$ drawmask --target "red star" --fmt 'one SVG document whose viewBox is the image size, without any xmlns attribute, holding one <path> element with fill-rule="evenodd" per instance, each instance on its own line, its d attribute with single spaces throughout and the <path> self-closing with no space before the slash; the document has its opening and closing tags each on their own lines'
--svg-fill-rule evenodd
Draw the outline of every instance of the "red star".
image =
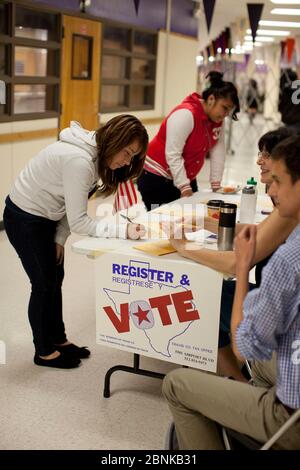
<svg viewBox="0 0 300 470">
<path fill-rule="evenodd" d="M 150 321 L 147 317 L 147 313 L 151 310 L 145 310 L 147 311 L 142 310 L 140 306 L 138 307 L 138 311 L 132 314 L 138 317 L 139 325 L 144 321 L 146 321 L 150 323 Z"/>
</svg>

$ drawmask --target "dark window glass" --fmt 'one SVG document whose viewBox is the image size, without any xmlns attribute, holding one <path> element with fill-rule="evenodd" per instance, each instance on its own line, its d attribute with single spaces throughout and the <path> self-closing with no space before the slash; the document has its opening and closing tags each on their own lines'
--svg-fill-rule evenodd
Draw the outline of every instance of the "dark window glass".
<svg viewBox="0 0 300 470">
<path fill-rule="evenodd" d="M 8 26 L 8 22 L 7 20 L 8 18 L 7 5 L 0 3 L 0 34 L 8 34 L 8 29 L 7 31 Z"/>
<path fill-rule="evenodd" d="M 57 107 L 57 102 L 56 98 L 57 94 L 57 87 L 52 85 L 34 84 L 22 84 L 14 86 L 14 114 L 31 113 L 39 113 L 49 111 L 55 111 Z"/>
<path fill-rule="evenodd" d="M 102 78 L 117 79 L 123 79 L 128 78 L 128 61 L 125 57 L 109 55 L 104 55 L 102 62 Z"/>
<path fill-rule="evenodd" d="M 155 74 L 156 66 L 156 34 L 118 27 L 105 25 L 103 33 L 102 77 L 104 82 L 101 88 L 101 109 L 105 112 L 126 108 L 134 110 L 135 108 L 142 109 L 148 109 L 154 106 Z"/>
<path fill-rule="evenodd" d="M 57 25 L 58 19 L 58 15 L 50 13 L 42 12 L 25 8 L 16 4 L 16 6 L 15 36 L 47 41 L 48 40 L 58 40 Z"/>
<path fill-rule="evenodd" d="M 132 59 L 132 73 L 131 77 L 134 79 L 153 79 L 154 81 L 154 63 L 155 62 L 141 59 Z"/>
<path fill-rule="evenodd" d="M 7 65 L 8 65 L 7 56 L 7 46 L 0 44 L 0 75 L 7 74 L 8 74 Z"/>
<path fill-rule="evenodd" d="M 104 30 L 103 41 L 103 47 L 105 48 L 124 51 L 129 49 L 129 41 L 130 35 L 129 30 L 126 29 L 113 27 L 109 26 L 105 26 Z"/>
<path fill-rule="evenodd" d="M 4 81 L 0 81 L 0 115 L 7 114 L 7 106 L 8 98 L 10 90 L 10 85 L 4 84 Z"/>
<path fill-rule="evenodd" d="M 72 39 L 72 79 L 91 79 L 92 71 L 92 47 L 93 41 L 91 37 L 73 34 Z"/>
<path fill-rule="evenodd" d="M 135 107 L 148 106 L 153 105 L 154 101 L 154 86 L 132 85 L 131 88 L 131 99 L 130 101 L 131 107 Z"/>
<path fill-rule="evenodd" d="M 139 53 L 154 54 L 155 52 L 155 37 L 151 34 L 138 31 L 135 31 L 134 33 L 133 52 Z"/>
<path fill-rule="evenodd" d="M 127 87 L 125 86 L 111 85 L 104 85 L 103 87 L 102 85 L 101 98 L 101 103 L 103 107 L 108 108 L 127 106 L 128 106 L 127 99 Z"/>
</svg>

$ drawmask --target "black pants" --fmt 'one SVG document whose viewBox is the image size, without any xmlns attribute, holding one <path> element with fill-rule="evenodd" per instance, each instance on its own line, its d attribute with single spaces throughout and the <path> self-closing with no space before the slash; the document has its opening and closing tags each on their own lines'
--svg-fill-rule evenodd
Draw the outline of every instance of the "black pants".
<svg viewBox="0 0 300 470">
<path fill-rule="evenodd" d="M 180 198 L 181 196 L 180 190 L 174 186 L 173 181 L 166 178 L 162 176 L 156 175 L 148 171 L 144 170 L 139 178 L 138 177 L 137 185 L 142 197 L 142 199 L 148 211 L 157 207 L 163 204 L 169 203 Z M 195 193 L 198 189 L 196 180 L 192 180 L 190 184 L 193 191 Z"/>
<path fill-rule="evenodd" d="M 37 354 L 42 356 L 51 354 L 56 349 L 54 344 L 60 344 L 66 341 L 65 330 L 62 315 L 62 293 L 61 288 L 64 275 L 63 265 L 56 265 L 56 246 L 54 240 L 57 222 L 27 213 L 16 206 L 8 197 L 6 201 L 6 205 L 3 216 L 4 226 L 9 240 L 15 249 L 31 282 L 31 293 L 28 310 L 29 321 L 32 329 L 34 343 Z"/>
</svg>

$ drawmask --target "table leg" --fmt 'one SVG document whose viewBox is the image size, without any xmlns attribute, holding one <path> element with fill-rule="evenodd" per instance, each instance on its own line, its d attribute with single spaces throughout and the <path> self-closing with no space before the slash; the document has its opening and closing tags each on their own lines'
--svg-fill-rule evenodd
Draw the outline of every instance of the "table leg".
<svg viewBox="0 0 300 470">
<path fill-rule="evenodd" d="M 105 376 L 103 396 L 106 398 L 110 398 L 110 379 L 112 374 L 116 371 L 123 371 L 139 375 L 162 379 L 165 377 L 165 374 L 159 373 L 152 371 L 140 369 L 139 365 L 140 361 L 140 354 L 134 354 L 134 360 L 133 367 L 129 366 L 121 365 L 117 365 L 111 368 L 107 371 Z"/>
</svg>

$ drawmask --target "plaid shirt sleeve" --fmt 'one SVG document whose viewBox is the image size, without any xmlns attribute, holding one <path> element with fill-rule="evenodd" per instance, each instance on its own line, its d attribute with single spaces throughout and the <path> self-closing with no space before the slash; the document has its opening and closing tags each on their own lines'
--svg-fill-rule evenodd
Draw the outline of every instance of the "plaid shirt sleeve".
<svg viewBox="0 0 300 470">
<path fill-rule="evenodd" d="M 252 291 L 247 295 L 244 304 L 244 317 L 237 329 L 236 334 L 236 339 L 237 347 L 241 355 L 247 359 L 252 360 L 270 360 L 273 351 L 277 348 L 280 335 L 286 333 L 290 324 L 298 312 L 298 303 L 294 300 L 298 298 L 299 281 L 298 283 L 298 274 L 293 266 L 286 258 L 284 252 L 274 254 L 263 271 L 263 276 L 260 288 Z"/>
</svg>

